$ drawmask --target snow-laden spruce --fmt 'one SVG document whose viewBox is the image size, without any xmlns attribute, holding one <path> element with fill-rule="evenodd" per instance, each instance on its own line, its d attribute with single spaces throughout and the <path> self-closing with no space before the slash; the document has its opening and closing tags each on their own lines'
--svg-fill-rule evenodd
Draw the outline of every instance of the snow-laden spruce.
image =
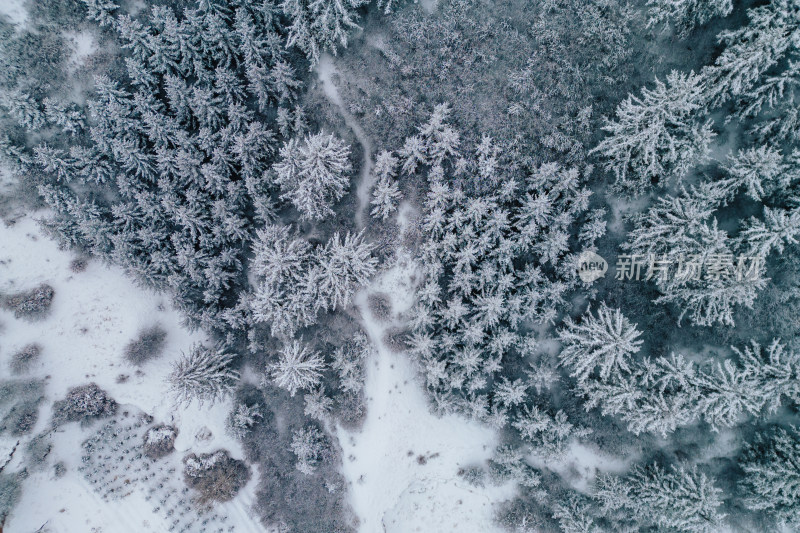
<svg viewBox="0 0 800 533">
<path fill-rule="evenodd" d="M 611 310 L 602 303 L 595 316 L 588 311 L 578 323 L 568 317 L 563 328 L 559 330 L 559 338 L 564 346 L 560 354 L 561 364 L 569 368 L 572 376 L 580 382 L 585 381 L 598 366 L 600 379 L 608 379 L 612 373 L 630 372 L 629 359 L 638 352 L 643 342 L 640 338 L 641 332 L 617 309 Z"/>
<path fill-rule="evenodd" d="M 292 397 L 299 391 L 312 389 L 320 383 L 325 364 L 321 355 L 317 352 L 308 349 L 305 343 L 295 339 L 284 344 L 279 352 L 277 361 L 268 365 L 265 379 L 269 379 L 276 385 L 288 391 Z"/>
<path fill-rule="evenodd" d="M 308 135 L 301 141 L 293 137 L 280 150 L 280 161 L 273 166 L 275 181 L 283 191 L 281 198 L 291 201 L 299 212 L 301 220 L 321 220 L 334 213 L 330 205 L 342 198 L 349 183 L 352 166 L 350 159 L 350 148 L 344 142 L 330 134 L 319 133 L 314 135 Z"/>
<path fill-rule="evenodd" d="M 373 207 L 370 213 L 373 217 L 385 220 L 397 209 L 397 205 L 402 196 L 399 190 L 398 182 L 395 179 L 397 171 L 398 158 L 388 151 L 384 151 L 377 155 L 373 171 L 374 174 L 377 178 L 377 182 L 373 191 L 371 203 Z"/>
<path fill-rule="evenodd" d="M 724 515 L 720 512 L 722 491 L 703 473 L 696 468 L 675 467 L 664 469 L 655 464 L 645 467 L 636 467 L 630 475 L 623 478 L 607 474 L 598 477 L 594 498 L 600 503 L 602 512 L 623 531 L 625 524 L 641 527 L 646 524 L 664 529 L 694 533 L 715 533 L 725 528 Z M 630 519 L 636 519 L 631 525 Z"/>
<path fill-rule="evenodd" d="M 727 17 L 733 10 L 733 0 L 648 0 L 648 15 L 647 28 L 664 25 L 673 27 L 681 37 L 686 37 L 697 25 L 702 26 L 715 17 Z"/>
<path fill-rule="evenodd" d="M 284 14 L 292 21 L 288 31 L 287 46 L 297 46 L 309 59 L 313 65 L 319 61 L 320 54 L 326 51 L 336 54 L 338 46 L 347 47 L 349 32 L 360 27 L 355 23 L 358 19 L 357 9 L 365 4 L 366 0 L 283 0 L 280 6 Z"/>
<path fill-rule="evenodd" d="M 371 254 L 374 247 L 363 240 L 363 234 L 355 235 L 348 233 L 342 239 L 337 232 L 326 244 L 314 246 L 285 226 L 270 224 L 258 231 L 254 251 L 255 255 L 252 266 L 258 280 L 255 293 L 248 302 L 255 321 L 269 324 L 273 335 L 291 337 L 298 329 L 315 324 L 319 312 L 345 307 L 356 290 L 367 282 L 374 273 L 378 262 Z"/>
<path fill-rule="evenodd" d="M 310 425 L 301 429 L 295 430 L 292 437 L 291 450 L 297 458 L 296 467 L 301 473 L 308 475 L 314 473 L 318 464 L 323 461 L 328 452 L 329 444 L 327 437 L 316 427 Z"/>
<path fill-rule="evenodd" d="M 631 366 L 630 372 L 613 374 L 607 379 L 591 378 L 579 383 L 578 388 L 587 397 L 586 410 L 599 407 L 604 415 L 619 416 L 634 434 L 645 432 L 660 434 L 665 437 L 678 428 L 690 425 L 702 420 L 714 430 L 724 427 L 736 427 L 750 417 L 775 415 L 782 405 L 800 405 L 800 356 L 776 340 L 765 348 L 754 342 L 741 349 L 733 348 L 736 358 L 699 366 L 681 354 L 642 360 Z"/>
<path fill-rule="evenodd" d="M 704 119 L 706 104 L 704 77 L 694 73 L 685 74 L 674 71 L 667 76 L 666 84 L 656 79 L 654 89 L 643 88 L 641 97 L 631 95 L 618 106 L 615 120 L 608 120 L 603 128 L 609 135 L 592 151 L 603 155 L 605 169 L 612 172 L 616 178 L 615 189 L 631 194 L 642 194 L 656 183 L 663 188 L 671 176 L 679 179 L 685 176 L 693 166 L 708 156 L 710 143 L 714 136 L 711 119 Z"/>
<path fill-rule="evenodd" d="M 204 402 L 214 403 L 231 393 L 239 378 L 239 373 L 230 366 L 236 354 L 226 351 L 223 346 L 211 347 L 198 343 L 193 345 L 188 354 L 184 354 L 174 363 L 173 368 L 167 379 L 171 390 L 179 403 L 190 403 L 196 399 L 201 406 Z"/>
<path fill-rule="evenodd" d="M 655 302 L 676 304 L 680 310 L 679 322 L 687 315 L 695 325 L 708 326 L 715 324 L 734 325 L 733 313 L 737 306 L 752 308 L 756 296 L 766 285 L 764 263 L 738 253 L 747 243 L 730 237 L 727 231 L 720 228 L 715 214 L 736 195 L 742 184 L 731 179 L 714 182 L 706 182 L 689 189 L 681 189 L 677 195 L 660 197 L 647 212 L 633 216 L 634 226 L 622 248 L 643 263 L 640 279 L 653 279 L 662 294 Z"/>
<path fill-rule="evenodd" d="M 771 432 L 758 435 L 753 443 L 747 445 L 739 461 L 739 465 L 745 473 L 740 485 L 745 495 L 745 505 L 750 509 L 763 512 L 786 530 L 797 530 L 800 526 L 800 432 L 795 428 L 788 429 L 774 428 Z"/>
<path fill-rule="evenodd" d="M 241 439 L 261 420 L 263 419 L 263 415 L 261 409 L 258 405 L 247 405 L 239 402 L 230 414 L 226 422 L 226 429 L 234 436 Z"/>
</svg>

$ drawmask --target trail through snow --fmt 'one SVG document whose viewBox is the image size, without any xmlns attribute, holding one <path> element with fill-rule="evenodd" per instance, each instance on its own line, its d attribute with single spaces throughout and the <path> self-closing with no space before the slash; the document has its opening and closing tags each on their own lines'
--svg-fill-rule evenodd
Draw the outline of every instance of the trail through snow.
<svg viewBox="0 0 800 533">
<path fill-rule="evenodd" d="M 358 208 L 355 216 L 357 227 L 363 228 L 365 224 L 365 212 L 368 208 L 370 200 L 370 191 L 374 183 L 374 178 L 372 174 L 372 144 L 360 124 L 347 109 L 333 80 L 333 76 L 337 73 L 333 58 L 330 54 L 323 54 L 317 66 L 317 73 L 325 94 L 331 102 L 336 106 L 348 127 L 352 130 L 363 150 L 363 160 L 360 177 L 356 191 L 359 201 Z"/>
<path fill-rule="evenodd" d="M 409 310 L 413 303 L 415 284 L 420 278 L 412 257 L 401 255 L 393 267 L 386 271 L 367 289 L 358 294 L 355 301 L 361 312 L 366 332 L 376 348 L 375 356 L 367 363 L 366 387 L 367 417 L 362 428 L 354 433 L 338 428 L 338 436 L 343 449 L 343 469 L 350 486 L 350 502 L 360 521 L 360 533 L 442 533 L 452 531 L 463 533 L 493 533 L 503 531 L 493 521 L 496 503 L 512 498 L 516 492 L 516 485 L 474 487 L 457 474 L 460 468 L 484 464 L 491 456 L 498 443 L 496 433 L 490 428 L 454 415 L 439 417 L 431 414 L 429 402 L 415 367 L 407 353 L 393 353 L 383 340 L 386 332 L 401 325 L 400 315 Z M 391 297 L 393 319 L 381 322 L 371 315 L 367 302 L 368 293 L 379 292 Z M 401 206 L 401 216 L 406 206 Z"/>
</svg>

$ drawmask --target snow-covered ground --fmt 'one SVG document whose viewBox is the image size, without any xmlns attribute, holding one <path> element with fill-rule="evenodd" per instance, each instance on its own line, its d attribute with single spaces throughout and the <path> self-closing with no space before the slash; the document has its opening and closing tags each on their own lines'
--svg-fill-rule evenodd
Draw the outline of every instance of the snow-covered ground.
<svg viewBox="0 0 800 533">
<path fill-rule="evenodd" d="M 224 420 L 230 409 L 229 401 L 213 406 L 174 406 L 164 382 L 173 361 L 194 342 L 205 340 L 202 334 L 182 328 L 179 314 L 166 297 L 137 286 L 119 269 L 90 260 L 84 272 L 74 273 L 68 268 L 75 254 L 58 249 L 57 245 L 43 234 L 33 217 L 28 215 L 9 227 L 0 224 L 0 292 L 9 293 L 31 289 L 41 283 L 49 283 L 56 291 L 49 313 L 45 318 L 33 321 L 18 319 L 9 311 L 0 309 L 0 377 L 9 377 L 9 359 L 19 348 L 34 342 L 42 346 L 42 353 L 24 376 L 45 379 L 46 398 L 33 434 L 46 430 L 50 421 L 50 402 L 63 398 L 69 387 L 95 382 L 121 404 L 120 410 L 141 410 L 153 416 L 156 422 L 172 424 L 180 430 L 170 461 L 179 469 L 180 459 L 188 452 L 202 453 L 222 448 L 229 449 L 233 457 L 241 457 L 242 451 L 237 441 L 224 433 Z M 77 469 L 82 452 L 79 444 L 93 433 L 101 421 L 88 428 L 69 423 L 54 435 L 49 468 L 32 474 L 24 483 L 22 500 L 11 515 L 4 531 L 8 533 L 31 533 L 46 523 L 50 531 L 68 533 L 105 532 L 163 532 L 167 530 L 163 514 L 153 512 L 153 504 L 144 502 L 144 487 L 138 487 L 124 499 L 106 502 L 100 499 Z M 163 355 L 137 369 L 124 360 L 123 349 L 142 329 L 157 324 L 168 332 Z M 257 477 L 254 472 L 253 480 L 233 501 L 216 512 L 229 516 L 228 524 L 243 532 L 264 531 L 259 522 L 249 517 L 247 511 L 254 494 Z M 52 464 L 62 460 L 68 468 L 65 476 L 54 480 Z M 18 466 L 25 443 L 23 439 L 10 467 Z M 16 440 L 0 441 L 0 450 L 12 449 Z M 210 438 L 198 439 L 198 434 L 211 432 Z M 179 470 L 173 481 L 182 483 Z"/>
<path fill-rule="evenodd" d="M 363 428 L 355 432 L 338 429 L 344 460 L 344 473 L 350 483 L 351 503 L 360 521 L 361 533 L 389 533 L 434 532 L 489 533 L 502 530 L 492 522 L 496 503 L 512 498 L 517 490 L 513 484 L 497 487 L 475 488 L 458 475 L 458 469 L 486 463 L 497 445 L 496 433 L 489 428 L 457 416 L 438 417 L 432 414 L 420 379 L 408 353 L 393 353 L 383 341 L 385 331 L 398 325 L 395 321 L 381 322 L 371 315 L 366 302 L 368 292 L 379 292 L 391 296 L 394 318 L 408 310 L 413 302 L 415 271 L 413 262 L 405 257 L 377 279 L 369 289 L 359 294 L 356 299 L 368 335 L 376 347 L 376 355 L 368 363 L 366 381 L 367 415 Z"/>
</svg>

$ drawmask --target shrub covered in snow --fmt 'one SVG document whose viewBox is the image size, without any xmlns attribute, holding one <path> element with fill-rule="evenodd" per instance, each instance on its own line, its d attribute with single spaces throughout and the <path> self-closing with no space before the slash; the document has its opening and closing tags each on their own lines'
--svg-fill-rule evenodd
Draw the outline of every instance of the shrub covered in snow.
<svg viewBox="0 0 800 533">
<path fill-rule="evenodd" d="M 12 310 L 17 318 L 37 318 L 43 316 L 49 309 L 56 291 L 49 285 L 43 284 L 33 289 L 28 291 L 13 294 L 5 297 L 2 301 L 2 306 L 7 309 Z"/>
<path fill-rule="evenodd" d="M 109 397 L 107 393 L 93 382 L 82 386 L 71 388 L 64 399 L 53 403 L 53 425 L 57 426 L 66 422 L 81 421 L 92 419 L 109 417 L 115 414 L 118 406 L 115 400 Z"/>
<path fill-rule="evenodd" d="M 41 346 L 35 343 L 33 343 L 25 346 L 13 355 L 11 359 L 10 366 L 12 373 L 16 374 L 20 374 L 26 371 L 32 362 L 36 360 L 41 353 Z"/>
<path fill-rule="evenodd" d="M 167 455 L 174 451 L 174 443 L 179 431 L 176 428 L 162 424 L 153 427 L 147 430 L 143 438 L 143 453 L 152 459 L 158 459 Z"/>
<path fill-rule="evenodd" d="M 218 501 L 222 502 L 231 500 L 236 494 L 248 481 L 250 477 L 250 469 L 244 461 L 232 458 L 227 450 L 218 450 L 212 453 L 196 455 L 190 454 L 184 458 L 184 479 L 189 487 L 199 492 L 199 500 L 203 502 Z"/>
<path fill-rule="evenodd" d="M 308 475 L 314 472 L 318 464 L 322 462 L 329 454 L 330 444 L 324 434 L 317 428 L 313 426 L 308 426 L 294 432 L 291 445 L 291 449 L 297 458 L 296 468 L 301 472 Z"/>
<path fill-rule="evenodd" d="M 264 417 L 258 405 L 248 405 L 244 403 L 238 403 L 230 414 L 227 420 L 227 429 L 232 435 L 240 439 L 258 423 Z"/>
<path fill-rule="evenodd" d="M 167 333 L 162 327 L 155 325 L 141 331 L 136 339 L 132 340 L 125 348 L 124 353 L 126 360 L 135 365 L 141 365 L 150 360 L 160 355 L 163 350 Z"/>
</svg>

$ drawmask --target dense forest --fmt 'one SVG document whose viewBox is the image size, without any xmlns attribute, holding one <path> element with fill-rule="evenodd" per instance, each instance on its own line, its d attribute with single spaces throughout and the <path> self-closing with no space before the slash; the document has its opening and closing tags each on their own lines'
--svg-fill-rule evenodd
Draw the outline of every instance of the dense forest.
<svg viewBox="0 0 800 533">
<path fill-rule="evenodd" d="M 10 196 L 41 217 L 41 225 L 62 247 L 122 268 L 142 286 L 168 294 L 190 328 L 205 332 L 212 341 L 196 344 L 176 361 L 166 384 L 176 404 L 231 402 L 228 430 L 244 446 L 245 461 L 220 453 L 184 457 L 184 481 L 201 503 L 229 501 L 257 470 L 256 512 L 263 525 L 285 531 L 359 531 L 344 484 L 337 427 L 358 428 L 366 415 L 365 374 L 374 352 L 353 299 L 372 279 L 410 257 L 416 269 L 413 309 L 403 315 L 393 344 L 413 362 L 434 414 L 463 416 L 495 430 L 500 443 L 489 461 L 464 470 L 462 477 L 474 486 L 516 484 L 516 495 L 496 509 L 497 526 L 515 532 L 732 531 L 794 531 L 800 529 L 800 342 L 800 109 L 800 5 L 794 0 L 440 0 L 437 4 L 360 0 L 30 0 L 24 28 L 0 17 L 0 146 L 4 163 L 16 180 Z M 22 370 L 37 348 L 30 344 L 0 381 L 0 434 L 29 435 L 43 394 Z M 89 382 L 55 403 L 51 430 L 31 438 L 30 454 L 61 425 L 118 416 L 116 401 Z M 620 459 L 623 470 L 600 472 L 583 488 L 560 465 L 578 445 Z M 171 452 L 175 429 L 139 424 L 127 429 L 143 441 L 146 462 Z M 25 487 L 26 471 L 0 468 L 0 529 Z M 46 309 L 53 292 L 41 287 L 33 294 L 2 295 L 2 306 L 24 317 Z M 151 329 L 126 347 L 127 361 L 140 366 L 156 355 L 166 333 Z M 92 40 L 95 51 L 75 65 L 65 27 Z M 608 262 L 606 275 L 588 282 L 579 275 L 588 251 Z M 107 428 L 87 443 L 99 450 L 118 434 Z M 1 215 L 10 225 L 14 215 L 4 198 Z M 257 384 L 242 375 L 260 368 Z"/>
</svg>

